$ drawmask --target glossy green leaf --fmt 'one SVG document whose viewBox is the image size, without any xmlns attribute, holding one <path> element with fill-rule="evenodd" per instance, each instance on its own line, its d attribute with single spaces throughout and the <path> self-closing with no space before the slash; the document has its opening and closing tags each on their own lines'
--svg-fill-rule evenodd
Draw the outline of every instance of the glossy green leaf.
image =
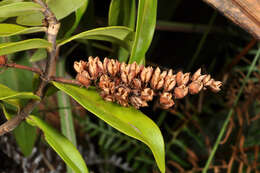
<svg viewBox="0 0 260 173">
<path fill-rule="evenodd" d="M 35 62 L 46 58 L 47 57 L 47 53 L 46 49 L 37 49 L 31 57 L 30 60 L 30 62 Z"/>
<path fill-rule="evenodd" d="M 47 3 L 49 7 L 50 8 L 57 18 L 59 20 L 67 16 L 78 9 L 79 8 L 83 5 L 86 0 L 54 0 L 48 0 Z"/>
<path fill-rule="evenodd" d="M 110 4 L 109 13 L 109 18 L 108 22 L 110 26 L 113 26 L 120 25 L 128 27 L 134 30 L 135 29 L 136 11 L 136 1 L 132 0 L 123 0 L 125 1 L 119 0 L 112 0 Z M 124 48 L 120 47 L 118 51 L 118 58 L 120 62 L 125 62 L 127 61 L 130 54 L 129 51 L 125 50 Z"/>
<path fill-rule="evenodd" d="M 117 43 L 126 48 L 129 49 L 128 41 L 130 40 L 133 33 L 132 30 L 126 27 L 114 26 L 110 27 L 104 27 L 90 30 L 80 33 L 62 41 L 57 45 L 60 46 L 61 46 L 73 40 L 80 39 L 90 39 L 99 40 L 108 41 L 112 42 Z"/>
<path fill-rule="evenodd" d="M 67 38 L 71 36 L 71 35 L 75 30 L 79 24 L 80 21 L 87 8 L 89 1 L 90 0 L 84 0 L 84 2 L 81 7 L 76 10 L 75 15 L 75 19 L 74 23 L 67 33 L 65 34 L 64 38 Z"/>
<path fill-rule="evenodd" d="M 162 135 L 157 125 L 149 118 L 140 111 L 132 107 L 123 107 L 117 104 L 109 102 L 104 101 L 99 95 L 94 88 L 86 89 L 71 85 L 54 82 L 53 83 L 55 86 L 66 93 L 72 97 L 80 104 L 89 111 L 96 115 L 98 117 L 106 122 L 113 127 L 127 135 L 128 135 L 141 141 L 147 145 L 151 149 L 153 153 L 158 166 L 161 172 L 165 172 L 165 158 L 164 143 Z"/>
<path fill-rule="evenodd" d="M 45 138 L 48 143 L 59 155 L 65 162 L 68 165 L 72 168 L 74 172 L 79 173 L 88 173 L 88 170 L 86 166 L 85 162 L 77 149 L 67 138 L 62 135 L 52 127 L 50 126 L 45 122 L 39 118 L 35 116 L 30 115 L 27 119 L 30 123 L 31 124 L 33 124 L 38 127 L 43 131 L 44 135 Z"/>
<path fill-rule="evenodd" d="M 39 26 L 43 25 L 42 20 L 44 19 L 44 15 L 42 13 L 38 12 L 31 12 L 30 14 L 18 16 L 16 20 L 16 23 L 21 25 L 32 26 Z"/>
<path fill-rule="evenodd" d="M 29 14 L 34 11 L 39 11 L 41 10 L 41 6 L 40 5 L 33 2 L 17 2 L 9 4 L 1 6 L 0 7 L 0 17 L 13 17 L 21 15 Z"/>
<path fill-rule="evenodd" d="M 48 6 L 54 14 L 58 20 L 60 20 L 72 13 L 82 6 L 85 2 L 87 0 L 48 0 L 47 3 Z M 23 25 L 33 26 L 37 26 L 42 25 L 42 21 L 44 17 L 41 13 L 42 12 L 31 12 L 26 15 L 20 16 L 17 19 L 17 23 Z"/>
<path fill-rule="evenodd" d="M 24 0 L 3 0 L 0 2 L 0 6 L 1 6 L 13 3 L 17 2 L 21 2 Z"/>
<path fill-rule="evenodd" d="M 29 40 L 25 40 L 16 42 L 4 43 L 0 44 L 0 55 L 5 55 L 20 51 L 29 50 L 29 49 L 42 48 L 47 48 L 51 47 L 51 42 L 50 44 L 47 40 L 41 39 L 27 39 Z"/>
<path fill-rule="evenodd" d="M 28 28 L 18 25 L 13 24 L 1 23 L 0 26 L 1 30 L 0 28 L 0 37 L 6 37 L 16 35 L 22 34 L 26 34 L 40 32 L 44 32 L 46 30 L 45 27 L 32 27 Z"/>
<path fill-rule="evenodd" d="M 40 99 L 39 97 L 35 95 L 31 92 L 18 92 L 13 90 L 2 84 L 0 84 L 0 100 L 13 99 Z"/>
<path fill-rule="evenodd" d="M 154 34 L 156 22 L 157 10 L 157 0 L 139 0 L 138 9 L 136 30 L 134 42 L 132 48 L 130 59 L 129 58 L 129 63 L 133 63 L 135 61 L 139 64 L 145 59 L 145 55 L 151 43 Z"/>
<path fill-rule="evenodd" d="M 61 126 L 61 130 L 63 135 L 67 137 L 67 139 L 71 141 L 75 147 L 76 146 L 77 146 L 75 131 L 74 127 L 74 123 L 72 113 L 71 105 L 69 96 L 64 93 L 65 92 L 59 91 L 57 93 L 57 101 L 59 109 L 59 114 Z M 57 65 L 57 76 L 64 77 L 65 77 L 66 72 L 65 71 L 65 58 L 61 58 Z M 72 173 L 72 170 L 67 165 L 67 173 Z"/>
<path fill-rule="evenodd" d="M 15 137 L 16 141 L 22 152 L 25 156 L 29 156 L 31 153 L 35 143 L 36 139 L 36 128 L 32 126 L 25 122 L 22 122 L 20 125 L 13 130 L 13 133 Z M 11 119 L 14 115 L 12 115 L 8 112 L 7 111 L 3 104 L 0 104 L 2 108 L 4 114 L 7 120 Z"/>
</svg>

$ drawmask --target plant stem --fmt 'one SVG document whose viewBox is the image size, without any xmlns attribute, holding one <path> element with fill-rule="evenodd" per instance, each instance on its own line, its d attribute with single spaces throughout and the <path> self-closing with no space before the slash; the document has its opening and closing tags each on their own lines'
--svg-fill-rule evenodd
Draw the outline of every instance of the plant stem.
<svg viewBox="0 0 260 173">
<path fill-rule="evenodd" d="M 56 46 L 56 38 L 59 30 L 60 24 L 53 13 L 50 10 L 45 2 L 41 0 L 34 0 L 34 2 L 35 2 L 42 6 L 42 12 L 47 22 L 47 26 L 48 26 L 46 34 L 47 35 L 47 39 L 52 45 L 51 49 L 47 49 L 48 53 L 47 61 L 45 69 L 43 74 L 40 79 L 40 83 L 38 87 L 34 93 L 42 99 L 44 96 L 44 92 L 46 89 L 46 87 L 50 80 L 51 76 L 55 76 L 56 58 L 57 54 L 58 56 L 58 50 Z M 17 116 L 9 120 L 0 126 L 0 136 L 1 136 L 11 131 L 19 125 L 32 111 L 40 102 L 39 100 L 29 100 L 29 102 L 22 109 L 18 114 Z"/>
</svg>

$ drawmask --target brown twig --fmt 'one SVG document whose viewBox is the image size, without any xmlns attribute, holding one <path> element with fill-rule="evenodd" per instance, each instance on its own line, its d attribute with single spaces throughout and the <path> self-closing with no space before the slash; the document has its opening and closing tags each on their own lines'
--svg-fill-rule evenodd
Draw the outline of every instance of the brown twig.
<svg viewBox="0 0 260 173">
<path fill-rule="evenodd" d="M 21 69 L 31 71 L 35 73 L 37 73 L 41 75 L 43 73 L 41 69 L 27 66 L 22 65 L 14 63 L 9 63 L 1 65 L 4 67 L 11 68 Z"/>
<path fill-rule="evenodd" d="M 44 14 L 47 24 L 48 28 L 46 33 L 48 42 L 52 43 L 52 47 L 47 49 L 48 53 L 47 61 L 46 66 L 39 85 L 35 92 L 35 94 L 41 98 L 41 100 L 44 96 L 44 92 L 46 87 L 50 80 L 51 76 L 54 76 L 55 74 L 56 59 L 56 55 L 58 55 L 58 51 L 56 45 L 56 37 L 58 33 L 60 25 L 60 24 L 53 13 L 50 10 L 47 6 L 46 3 L 41 0 L 34 0 L 34 2 L 35 2 L 42 6 L 42 13 Z M 32 111 L 40 102 L 39 100 L 30 100 L 26 106 L 22 108 L 22 109 L 18 114 L 18 115 L 10 120 L 9 120 L 0 126 L 0 136 L 11 131 L 19 125 Z"/>
</svg>

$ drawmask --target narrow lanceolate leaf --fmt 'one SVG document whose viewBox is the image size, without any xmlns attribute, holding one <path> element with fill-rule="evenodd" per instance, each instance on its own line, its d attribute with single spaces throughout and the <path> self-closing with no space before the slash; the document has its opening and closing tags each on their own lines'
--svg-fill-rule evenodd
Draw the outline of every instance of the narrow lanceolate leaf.
<svg viewBox="0 0 260 173">
<path fill-rule="evenodd" d="M 154 34 L 156 22 L 157 10 L 157 0 L 139 0 L 138 9 L 137 20 L 137 24 L 136 28 L 135 37 L 132 49 L 130 58 L 129 63 L 133 63 L 135 61 L 139 64 L 144 61 L 145 57 L 145 55 L 151 43 Z"/>
<path fill-rule="evenodd" d="M 35 62 L 46 58 L 47 57 L 47 53 L 46 49 L 37 49 L 31 57 L 30 60 L 30 62 Z"/>
<path fill-rule="evenodd" d="M 135 1 L 131 0 L 123 0 L 125 1 L 117 0 L 112 0 L 110 4 L 109 13 L 109 17 L 108 22 L 110 26 L 117 26 L 119 25 L 128 27 L 134 30 L 135 26 L 136 14 L 136 6 Z M 120 63 L 121 62 L 125 62 L 127 61 L 130 54 L 130 51 L 125 50 L 125 49 L 120 47 L 118 51 L 118 55 Z"/>
<path fill-rule="evenodd" d="M 31 124 L 36 126 L 42 130 L 44 134 L 44 136 L 47 142 L 59 155 L 64 161 L 64 162 L 72 168 L 75 173 L 88 173 L 88 170 L 86 166 L 85 162 L 77 149 L 67 138 L 60 134 L 60 133 L 50 126 L 45 122 L 39 118 L 35 116 L 30 115 L 27 119 L 27 121 Z"/>
<path fill-rule="evenodd" d="M 67 38 L 71 36 L 71 35 L 75 30 L 79 24 L 80 21 L 87 8 L 89 1 L 90 0 L 84 0 L 84 2 L 81 7 L 76 10 L 75 15 L 75 19 L 74 23 L 67 33 L 65 34 L 65 38 Z"/>
<path fill-rule="evenodd" d="M 0 17 L 14 17 L 16 16 L 29 14 L 34 11 L 39 11 L 41 10 L 41 6 L 39 4 L 32 2 L 17 2 L 9 4 L 1 6 L 0 7 Z"/>
<path fill-rule="evenodd" d="M 68 138 L 74 145 L 75 146 L 77 146 L 76 137 L 74 127 L 74 122 L 73 120 L 71 106 L 69 96 L 64 93 L 65 92 L 60 91 L 58 92 L 57 93 L 57 100 L 59 109 L 59 113 L 61 124 L 61 128 L 62 134 Z M 57 69 L 57 76 L 59 76 L 64 77 L 66 73 L 65 72 L 65 57 L 58 62 Z M 67 165 L 67 173 L 72 173 L 72 171 Z"/>
<path fill-rule="evenodd" d="M 31 92 L 18 92 L 13 90 L 2 84 L 0 84 L 0 100 L 15 99 L 40 99 L 39 97 L 35 95 Z"/>
<path fill-rule="evenodd" d="M 104 101 L 99 95 L 96 90 L 92 88 L 86 89 L 71 85 L 67 84 L 63 84 L 55 82 L 52 82 L 55 86 L 66 93 L 72 97 L 80 104 L 85 108 L 110 125 L 123 133 L 139 140 L 146 144 L 152 151 L 158 166 L 161 172 L 165 172 L 165 158 L 164 143 L 162 135 L 157 125 L 149 118 L 141 112 L 137 110 L 132 107 L 122 107 L 117 104 L 109 102 Z"/>
<path fill-rule="evenodd" d="M 49 48 L 51 47 L 51 43 L 43 39 L 27 39 L 29 40 L 25 40 L 17 42 L 4 43 L 0 44 L 0 55 L 4 55 L 9 54 L 16 52 L 32 49 L 39 48 Z"/>
<path fill-rule="evenodd" d="M 60 20 L 72 13 L 82 6 L 86 0 L 51 0 L 47 1 L 47 4 L 50 9 L 54 14 L 58 20 Z M 45 17 L 40 13 L 42 12 L 30 12 L 30 13 L 26 15 L 20 16 L 17 19 L 17 23 L 24 25 L 35 26 L 41 25 L 42 23 L 42 19 Z"/>
<path fill-rule="evenodd" d="M 46 27 L 31 27 L 29 28 L 18 25 L 13 24 L 1 23 L 0 26 L 1 30 L 0 28 L 0 37 L 6 37 L 15 35 L 24 34 L 34 33 L 38 32 L 42 32 L 46 31 Z"/>
<path fill-rule="evenodd" d="M 131 37 L 133 33 L 133 31 L 126 27 L 114 26 L 112 27 L 107 27 L 99 28 L 87 31 L 80 33 L 62 41 L 57 45 L 60 46 L 61 46 L 73 40 L 80 39 L 90 39 L 107 41 L 119 44 L 127 49 L 130 49 L 129 44 L 130 40 L 131 42 Z"/>
<path fill-rule="evenodd" d="M 32 126 L 25 122 L 22 122 L 18 127 L 13 130 L 13 133 L 15 137 L 16 141 L 22 152 L 25 156 L 29 156 L 31 153 L 34 146 L 34 144 L 36 140 L 37 135 L 36 134 L 36 128 Z M 5 108 L 3 104 L 0 104 L 2 108 L 4 114 L 7 120 L 11 119 L 14 115 L 11 115 Z"/>
</svg>

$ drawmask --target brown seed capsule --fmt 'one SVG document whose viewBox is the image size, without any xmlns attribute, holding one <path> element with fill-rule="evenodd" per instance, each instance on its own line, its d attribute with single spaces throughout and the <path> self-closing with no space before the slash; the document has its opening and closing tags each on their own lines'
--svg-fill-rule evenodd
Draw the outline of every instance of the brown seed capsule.
<svg viewBox="0 0 260 173">
<path fill-rule="evenodd" d="M 213 81 L 210 86 L 211 91 L 216 92 L 220 91 L 220 87 L 222 86 L 222 82 L 220 81 Z"/>
<path fill-rule="evenodd" d="M 172 99 L 172 94 L 168 92 L 163 92 L 160 96 L 159 102 L 161 107 L 164 109 L 168 109 L 174 105 L 175 104 L 173 100 Z"/>
<path fill-rule="evenodd" d="M 154 89 L 156 89 L 156 87 L 159 81 L 160 77 L 160 75 L 161 71 L 159 67 L 157 67 L 154 72 L 154 73 L 150 82 L 151 87 Z"/>
<path fill-rule="evenodd" d="M 166 75 L 167 75 L 167 71 L 163 71 L 160 75 L 159 80 L 157 84 L 156 89 L 158 90 L 162 88 L 164 84 Z"/>
<path fill-rule="evenodd" d="M 142 82 L 144 83 L 148 83 L 150 80 L 153 74 L 153 68 L 151 67 L 146 67 L 145 69 L 145 66 L 141 72 L 140 77 Z"/>
<path fill-rule="evenodd" d="M 191 79 L 193 81 L 197 80 L 198 78 L 201 74 L 201 68 L 199 68 L 193 75 Z"/>
<path fill-rule="evenodd" d="M 145 88 L 141 93 L 141 99 L 145 100 L 146 101 L 151 101 L 152 100 L 154 95 L 154 91 L 150 88 Z"/>
<path fill-rule="evenodd" d="M 130 92 L 130 89 L 128 88 L 123 87 L 119 87 L 116 92 L 115 95 L 115 97 L 117 101 L 117 103 L 121 105 L 126 107 L 127 105 L 128 107 L 128 96 Z"/>
<path fill-rule="evenodd" d="M 78 81 L 87 88 L 90 86 L 91 82 L 91 80 L 90 79 L 85 77 L 85 75 L 78 73 L 76 77 L 77 82 Z"/>
<path fill-rule="evenodd" d="M 180 86 L 175 88 L 174 91 L 174 95 L 176 99 L 180 99 L 184 97 L 188 94 L 188 87 L 187 87 L 183 85 Z"/>
<path fill-rule="evenodd" d="M 139 107 L 144 107 L 148 106 L 147 102 L 141 99 L 140 97 L 136 96 L 132 96 L 131 98 L 130 96 L 130 101 L 133 106 L 137 109 L 141 108 Z"/>
<path fill-rule="evenodd" d="M 74 68 L 78 73 L 82 73 L 86 68 L 87 67 L 87 63 L 81 60 L 82 61 L 77 62 L 76 60 L 74 63 Z"/>
<path fill-rule="evenodd" d="M 189 87 L 189 93 L 191 94 L 195 94 L 199 93 L 199 90 L 200 92 L 203 87 L 203 84 L 201 82 L 193 81 L 193 82 L 189 84 L 188 89 Z"/>
<path fill-rule="evenodd" d="M 181 86 L 183 82 L 183 73 L 184 72 L 180 71 L 176 74 L 176 81 L 178 86 Z"/>
<path fill-rule="evenodd" d="M 190 73 L 185 73 L 183 76 L 182 81 L 182 85 L 185 85 L 189 82 L 190 78 Z"/>
<path fill-rule="evenodd" d="M 165 91 L 171 91 L 176 84 L 176 75 L 173 75 L 172 70 L 169 70 L 167 76 L 165 77 L 164 90 Z"/>
<path fill-rule="evenodd" d="M 132 88 L 137 89 L 141 89 L 141 80 L 137 78 L 134 78 L 132 81 L 131 86 Z"/>
</svg>

